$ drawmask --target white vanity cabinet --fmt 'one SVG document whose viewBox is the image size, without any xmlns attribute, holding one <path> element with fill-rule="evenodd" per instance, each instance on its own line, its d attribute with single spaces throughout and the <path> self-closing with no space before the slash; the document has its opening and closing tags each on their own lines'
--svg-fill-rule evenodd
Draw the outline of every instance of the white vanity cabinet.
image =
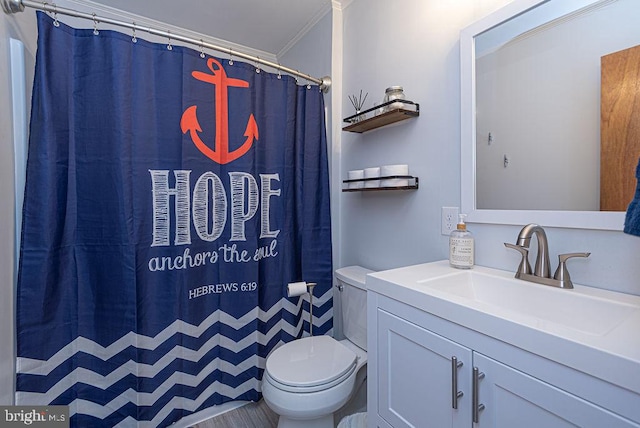
<svg viewBox="0 0 640 428">
<path fill-rule="evenodd" d="M 372 290 L 368 281 L 368 427 L 431 427 L 435 428 L 462 427 L 537 428 L 576 427 L 608 428 L 619 427 L 640 427 L 637 419 L 640 395 L 595 378 L 566 365 L 555 362 L 460 324 L 432 314 L 408 304 Z M 464 316 L 464 311 L 456 315 L 454 306 L 451 310 L 451 317 Z M 478 408 L 477 419 L 474 423 L 474 407 Z M 505 330 L 512 327 L 505 323 Z M 569 363 L 571 355 L 565 355 Z"/>
<path fill-rule="evenodd" d="M 524 428 L 555 427 L 559 428 L 580 427 L 608 428 L 619 427 L 638 427 L 639 425 L 624 419 L 575 395 L 570 394 L 550 384 L 539 380 L 523 372 L 505 365 L 493 359 L 478 353 L 473 354 L 473 364 L 482 375 L 478 382 L 478 402 L 485 408 L 478 412 L 478 427 L 488 427 L 509 428 L 513 427 Z"/>
<path fill-rule="evenodd" d="M 381 309 L 377 313 L 377 347 L 367 349 L 375 350 L 378 368 L 377 373 L 368 375 L 369 382 L 376 378 L 378 391 L 377 398 L 377 408 L 379 416 L 394 427 L 469 427 L 470 400 L 466 399 L 468 392 L 463 392 L 463 396 L 458 397 L 458 391 L 469 391 L 470 386 L 472 354 L 471 350 Z M 452 362 L 457 360 L 455 367 Z"/>
</svg>

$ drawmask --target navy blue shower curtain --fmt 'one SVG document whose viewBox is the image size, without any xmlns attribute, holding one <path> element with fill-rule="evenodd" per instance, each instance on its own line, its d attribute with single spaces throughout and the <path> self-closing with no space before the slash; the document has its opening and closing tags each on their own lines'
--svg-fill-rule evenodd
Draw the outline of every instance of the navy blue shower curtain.
<svg viewBox="0 0 640 428">
<path fill-rule="evenodd" d="M 38 45 L 33 95 L 17 303 L 17 404 L 69 404 L 73 426 L 165 426 L 188 414 L 228 400 L 258 400 L 265 357 L 274 346 L 301 336 L 307 321 L 308 302 L 286 296 L 286 283 L 303 280 L 317 282 L 314 292 L 314 335 L 332 331 L 332 278 L 328 171 L 323 98 L 318 86 L 297 86 L 294 78 L 258 71 L 253 65 L 214 58 L 183 47 L 152 43 L 117 32 L 56 26 L 48 15 L 38 12 Z"/>
</svg>

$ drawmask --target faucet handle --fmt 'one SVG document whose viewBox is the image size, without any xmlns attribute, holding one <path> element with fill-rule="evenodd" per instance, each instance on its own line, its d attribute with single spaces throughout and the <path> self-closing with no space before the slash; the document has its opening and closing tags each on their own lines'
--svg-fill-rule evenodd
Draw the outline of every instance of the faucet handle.
<svg viewBox="0 0 640 428">
<path fill-rule="evenodd" d="M 554 275 L 554 279 L 558 280 L 561 284 L 561 288 L 574 288 L 570 278 L 569 272 L 566 265 L 566 261 L 571 258 L 576 257 L 583 257 L 585 258 L 590 256 L 589 252 L 584 253 L 572 253 L 562 254 L 558 255 L 559 261 L 558 267 Z"/>
<path fill-rule="evenodd" d="M 508 248 L 514 249 L 522 254 L 522 259 L 517 270 L 516 275 L 517 279 L 521 274 L 532 274 L 532 269 L 528 259 L 529 248 L 520 245 L 516 245 L 509 243 L 504 242 L 504 245 Z"/>
</svg>

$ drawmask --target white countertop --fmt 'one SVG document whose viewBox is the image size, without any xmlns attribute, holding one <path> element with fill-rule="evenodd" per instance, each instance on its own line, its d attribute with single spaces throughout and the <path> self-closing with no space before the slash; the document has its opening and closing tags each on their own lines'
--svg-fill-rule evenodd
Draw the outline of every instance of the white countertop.
<svg viewBox="0 0 640 428">
<path fill-rule="evenodd" d="M 425 286 L 425 282 L 452 275 L 462 271 L 450 267 L 447 260 L 378 272 L 367 275 L 367 289 L 520 348 L 628 389 L 640 394 L 640 296 L 636 296 L 573 284 L 575 289 L 563 289 L 517 280 L 513 285 L 527 287 L 547 287 L 543 290 L 552 300 L 555 296 L 570 301 L 566 296 L 578 295 L 587 296 L 597 304 L 598 298 L 625 304 L 629 312 L 622 322 L 598 334 L 593 334 L 568 326 L 542 320 L 534 316 L 488 304 L 460 295 Z M 513 279 L 514 273 L 475 265 L 472 271 Z"/>
</svg>

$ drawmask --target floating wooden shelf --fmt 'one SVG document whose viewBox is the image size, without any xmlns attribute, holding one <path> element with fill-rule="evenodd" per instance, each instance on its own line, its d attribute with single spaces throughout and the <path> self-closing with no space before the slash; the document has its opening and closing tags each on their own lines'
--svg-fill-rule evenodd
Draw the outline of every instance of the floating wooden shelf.
<svg viewBox="0 0 640 428">
<path fill-rule="evenodd" d="M 410 101 L 402 100 L 393 100 L 378 106 L 374 107 L 352 116 L 345 118 L 343 121 L 350 124 L 343 128 L 343 131 L 361 133 L 400 121 L 419 116 L 419 104 Z M 379 114 L 374 114 L 384 107 L 391 109 Z M 396 107 L 400 103 L 405 104 L 407 107 Z M 369 118 L 364 118 L 370 113 L 375 115 Z M 393 104 L 393 108 L 389 107 Z"/>
</svg>

